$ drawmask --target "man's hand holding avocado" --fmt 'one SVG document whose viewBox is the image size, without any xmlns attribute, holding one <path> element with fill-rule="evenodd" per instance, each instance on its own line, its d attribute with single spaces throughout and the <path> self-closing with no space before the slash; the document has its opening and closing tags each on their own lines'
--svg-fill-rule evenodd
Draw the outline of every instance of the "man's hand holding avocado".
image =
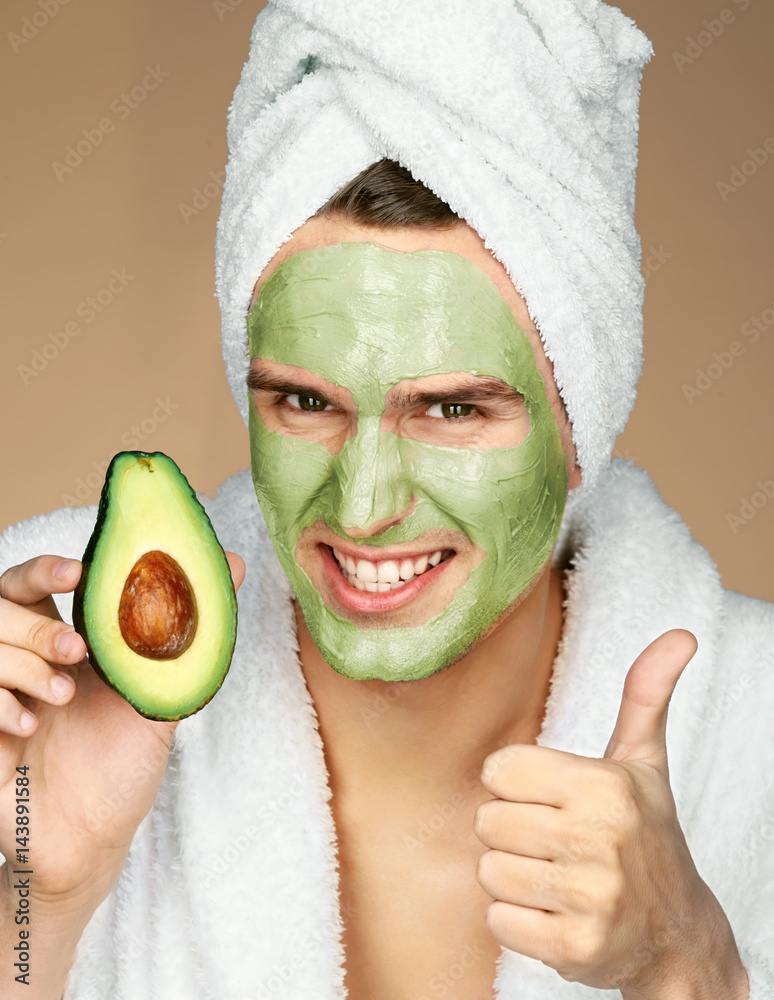
<svg viewBox="0 0 774 1000">
<path fill-rule="evenodd" d="M 38 928 L 39 969 L 46 972 L 34 992 L 22 986 L 25 997 L 59 996 L 78 938 L 93 913 L 119 875 L 137 827 L 152 806 L 164 773 L 176 723 L 147 720 L 99 678 L 88 662 L 84 640 L 61 619 L 51 594 L 73 592 L 81 576 L 82 563 L 44 554 L 6 570 L 0 577 L 0 852 L 10 861 L 16 860 L 16 768 L 27 764 L 30 781 L 29 867 L 35 872 L 30 884 L 31 923 Z M 0 927 L 13 925 L 12 863 L 5 866 L 0 884 Z M 246 572 L 241 556 L 226 554 L 237 590 Z M 5 964 L 9 991 L 14 989 L 10 953 Z M 11 934 L 0 933 L 7 945 Z"/>
</svg>

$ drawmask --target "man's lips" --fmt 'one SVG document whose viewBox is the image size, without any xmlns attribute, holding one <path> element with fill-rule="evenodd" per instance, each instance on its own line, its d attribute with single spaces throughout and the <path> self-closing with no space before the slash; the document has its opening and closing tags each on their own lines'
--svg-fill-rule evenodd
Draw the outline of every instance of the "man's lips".
<svg viewBox="0 0 774 1000">
<path fill-rule="evenodd" d="M 454 551 L 449 549 L 436 550 L 436 554 L 440 552 L 439 560 L 431 559 L 435 553 L 430 552 L 408 559 L 381 559 L 377 562 L 364 560 L 361 552 L 358 559 L 337 549 L 341 560 L 337 559 L 331 547 L 322 543 L 317 547 L 320 553 L 325 579 L 339 602 L 349 610 L 370 614 L 390 611 L 403 606 L 413 600 L 435 582 L 454 559 Z M 390 577 L 380 584 L 377 579 L 361 579 L 380 575 Z M 400 577 L 412 577 L 401 584 Z M 410 568 L 420 572 L 411 573 Z"/>
</svg>

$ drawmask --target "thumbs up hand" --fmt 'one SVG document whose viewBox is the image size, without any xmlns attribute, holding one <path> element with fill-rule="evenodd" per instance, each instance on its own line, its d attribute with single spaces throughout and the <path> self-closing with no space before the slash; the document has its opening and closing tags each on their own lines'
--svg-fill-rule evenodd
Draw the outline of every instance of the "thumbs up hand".
<svg viewBox="0 0 774 1000">
<path fill-rule="evenodd" d="M 665 733 L 669 701 L 680 676 L 697 649 L 696 637 L 684 630 L 670 630 L 651 643 L 634 662 L 626 677 L 617 721 L 603 758 L 588 758 L 550 748 L 519 744 L 502 748 L 485 759 L 481 775 L 482 785 L 496 797 L 478 806 L 473 831 L 487 848 L 480 858 L 476 877 L 493 901 L 487 910 L 487 927 L 504 947 L 534 958 L 555 969 L 563 979 L 601 989 L 620 989 L 624 1000 L 681 1000 L 696 997 L 748 1000 L 748 981 L 727 919 L 713 893 L 698 874 L 679 823 L 669 781 Z"/>
</svg>

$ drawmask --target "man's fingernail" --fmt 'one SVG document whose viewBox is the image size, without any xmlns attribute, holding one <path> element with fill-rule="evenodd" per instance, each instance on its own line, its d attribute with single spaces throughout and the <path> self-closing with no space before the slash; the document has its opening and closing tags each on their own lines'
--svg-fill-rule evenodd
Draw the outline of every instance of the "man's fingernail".
<svg viewBox="0 0 774 1000">
<path fill-rule="evenodd" d="M 74 682 L 70 677 L 62 674 L 55 674 L 50 682 L 51 692 L 58 698 L 63 698 L 70 695 L 74 687 Z"/>
<path fill-rule="evenodd" d="M 72 564 L 72 560 L 67 559 L 60 561 L 53 571 L 54 578 L 58 580 L 62 580 Z"/>
<path fill-rule="evenodd" d="M 58 635 L 55 641 L 55 645 L 59 653 L 63 656 L 69 655 L 76 640 L 76 632 L 68 632 Z"/>
<path fill-rule="evenodd" d="M 35 724 L 35 717 L 31 713 L 24 711 L 20 717 L 19 724 L 21 729 L 26 732 L 33 728 Z"/>
</svg>

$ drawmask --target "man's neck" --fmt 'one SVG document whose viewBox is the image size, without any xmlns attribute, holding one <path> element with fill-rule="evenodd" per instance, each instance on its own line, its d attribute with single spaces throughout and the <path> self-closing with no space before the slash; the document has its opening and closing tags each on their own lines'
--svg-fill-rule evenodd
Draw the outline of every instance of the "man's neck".
<svg viewBox="0 0 774 1000">
<path fill-rule="evenodd" d="M 387 803 L 394 796 L 404 810 L 427 800 L 427 794 L 479 798 L 483 788 L 477 782 L 485 757 L 499 747 L 515 743 L 534 743 L 540 731 L 563 621 L 563 591 L 560 571 L 545 569 L 525 599 L 494 628 L 483 641 L 452 666 L 426 679 L 401 682 L 355 680 L 336 673 L 322 658 L 309 633 L 300 610 L 296 606 L 301 666 L 317 712 L 333 792 L 343 801 L 358 801 L 364 796 Z"/>
</svg>

